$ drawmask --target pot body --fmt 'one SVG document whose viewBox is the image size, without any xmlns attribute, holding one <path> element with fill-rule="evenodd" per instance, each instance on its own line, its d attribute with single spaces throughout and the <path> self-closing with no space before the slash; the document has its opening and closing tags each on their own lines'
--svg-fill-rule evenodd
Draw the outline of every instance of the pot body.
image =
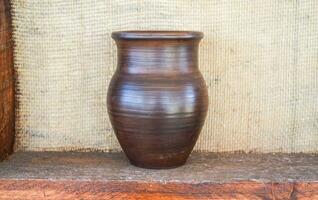
<svg viewBox="0 0 318 200">
<path fill-rule="evenodd" d="M 208 96 L 205 82 L 198 68 L 198 46 L 203 34 L 196 32 L 116 32 L 112 35 L 116 42 L 118 50 L 118 65 L 109 87 L 107 101 L 108 111 L 112 125 L 120 145 L 131 163 L 136 166 L 147 168 L 171 168 L 183 165 L 189 156 L 197 140 L 205 120 L 208 106 Z"/>
</svg>

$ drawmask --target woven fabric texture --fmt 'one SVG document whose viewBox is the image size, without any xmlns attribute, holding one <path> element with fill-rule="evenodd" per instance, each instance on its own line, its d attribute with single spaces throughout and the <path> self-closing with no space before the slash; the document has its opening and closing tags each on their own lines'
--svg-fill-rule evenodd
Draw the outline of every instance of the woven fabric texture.
<svg viewBox="0 0 318 200">
<path fill-rule="evenodd" d="M 207 121 L 195 149 L 199 151 L 292 152 L 318 152 L 318 2 L 314 0 L 267 0 L 234 0 L 230 1 L 192 0 L 115 0 L 111 1 L 93 0 L 12 0 L 15 49 L 15 66 L 17 73 L 17 95 L 18 103 L 16 128 L 17 132 L 15 149 L 38 151 L 48 150 L 61 151 L 75 150 L 88 151 L 116 151 L 120 150 L 108 118 L 106 104 L 107 87 L 116 67 L 116 47 L 110 36 L 112 31 L 127 30 L 195 30 L 205 32 L 205 37 L 200 46 L 200 68 L 208 85 L 210 100 L 210 106 Z"/>
</svg>

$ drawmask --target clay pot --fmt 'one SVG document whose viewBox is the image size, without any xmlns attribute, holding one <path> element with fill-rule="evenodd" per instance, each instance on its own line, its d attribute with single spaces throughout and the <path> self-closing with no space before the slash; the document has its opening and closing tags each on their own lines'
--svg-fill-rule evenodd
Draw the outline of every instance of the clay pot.
<svg viewBox="0 0 318 200">
<path fill-rule="evenodd" d="M 203 36 L 201 32 L 139 31 L 127 31 L 125 32 L 113 32 L 112 37 L 116 42 L 118 49 L 118 64 L 117 69 L 111 81 L 108 92 L 108 111 L 111 122 L 119 142 L 130 162 L 136 166 L 146 168 L 174 168 L 184 164 L 193 149 L 205 120 L 208 106 L 208 96 L 205 82 L 198 68 L 198 45 Z"/>
</svg>

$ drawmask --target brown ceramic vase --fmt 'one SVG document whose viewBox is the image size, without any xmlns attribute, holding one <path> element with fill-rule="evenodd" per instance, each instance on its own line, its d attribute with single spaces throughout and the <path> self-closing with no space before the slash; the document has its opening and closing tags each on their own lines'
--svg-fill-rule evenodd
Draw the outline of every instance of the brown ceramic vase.
<svg viewBox="0 0 318 200">
<path fill-rule="evenodd" d="M 120 145 L 131 163 L 138 167 L 159 169 L 164 168 L 173 168 L 183 165 L 189 156 L 197 140 L 205 120 L 208 106 L 208 96 L 205 82 L 198 68 L 198 51 L 199 43 L 203 36 L 202 32 L 174 31 L 126 31 L 122 32 L 113 32 L 112 37 L 116 42 L 118 50 L 118 66 L 109 86 L 107 102 L 110 119 Z"/>
</svg>

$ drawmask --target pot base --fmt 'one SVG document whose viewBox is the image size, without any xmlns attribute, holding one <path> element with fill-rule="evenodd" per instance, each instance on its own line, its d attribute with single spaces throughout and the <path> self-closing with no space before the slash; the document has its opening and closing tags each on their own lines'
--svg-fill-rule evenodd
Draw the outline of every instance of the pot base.
<svg viewBox="0 0 318 200">
<path fill-rule="evenodd" d="M 168 152 L 164 152 L 164 149 L 160 152 L 153 153 L 153 149 L 142 149 L 144 150 L 140 151 L 137 153 L 134 151 L 129 151 L 126 150 L 129 148 L 125 147 L 123 148 L 126 156 L 130 163 L 135 166 L 137 167 L 149 169 L 170 169 L 179 167 L 184 165 L 187 161 L 190 155 L 193 148 L 193 146 L 192 145 L 180 151 Z M 152 153 L 149 152 L 152 151 Z"/>
<path fill-rule="evenodd" d="M 148 169 L 160 169 L 158 170 L 163 169 L 161 170 L 168 169 L 172 169 L 180 167 L 184 165 L 185 165 L 186 161 L 186 160 L 179 163 L 175 163 L 171 164 L 173 163 L 165 164 L 146 164 L 143 162 L 138 162 L 130 160 L 129 159 L 130 164 L 134 165 L 136 167 Z"/>
</svg>

